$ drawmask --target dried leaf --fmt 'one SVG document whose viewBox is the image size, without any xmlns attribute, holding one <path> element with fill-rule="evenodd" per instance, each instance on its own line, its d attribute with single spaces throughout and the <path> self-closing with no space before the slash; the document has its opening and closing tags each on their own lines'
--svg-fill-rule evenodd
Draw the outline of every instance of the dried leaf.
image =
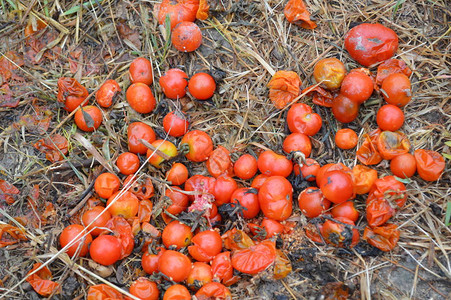
<svg viewBox="0 0 451 300">
<path fill-rule="evenodd" d="M 126 24 L 122 21 L 117 25 L 117 29 L 119 34 L 122 39 L 124 39 L 124 42 L 130 46 L 127 42 L 127 41 L 131 43 L 134 47 L 130 47 L 133 48 L 135 47 L 138 50 L 140 50 L 142 45 L 139 32 L 137 30 L 133 30 Z"/>
<path fill-rule="evenodd" d="M 0 85 L 4 84 L 5 83 L 10 79 L 15 76 L 19 77 L 12 71 L 15 70 L 20 66 L 23 66 L 24 64 L 23 58 L 19 56 L 16 52 L 11 50 L 11 51 L 6 52 L 0 59 Z"/>
<path fill-rule="evenodd" d="M 202 20 L 206 20 L 208 18 L 209 14 L 209 9 L 210 7 L 207 1 L 208 0 L 200 0 L 199 2 L 199 6 L 198 10 L 196 14 L 196 19 Z"/>
<path fill-rule="evenodd" d="M 59 161 L 63 159 L 63 153 L 65 156 L 68 152 L 68 142 L 66 138 L 58 134 L 54 134 L 48 138 L 42 139 L 36 142 L 33 147 L 42 152 L 46 154 L 46 157 L 49 161 L 54 162 Z"/>
<path fill-rule="evenodd" d="M 20 101 L 20 98 L 18 97 L 11 97 L 13 96 L 8 84 L 4 84 L 4 85 L 0 87 L 0 107 L 17 107 Z"/>
<path fill-rule="evenodd" d="M 74 138 L 84 146 L 93 156 L 100 164 L 106 168 L 108 172 L 115 174 L 116 173 L 108 163 L 102 156 L 98 151 L 88 140 L 78 133 L 74 133 Z"/>
<path fill-rule="evenodd" d="M 297 73 L 292 71 L 277 71 L 273 76 L 268 85 L 269 89 L 270 87 L 269 96 L 270 100 L 272 101 L 276 108 L 280 109 L 284 108 L 287 104 L 291 103 L 295 98 L 299 96 L 300 92 L 300 87 L 302 83 Z"/>
<path fill-rule="evenodd" d="M 316 23 L 310 20 L 310 14 L 307 10 L 307 8 L 303 0 L 289 0 L 285 7 L 284 12 L 285 16 L 289 22 L 299 26 L 305 29 L 313 29 L 317 27 Z"/>
</svg>

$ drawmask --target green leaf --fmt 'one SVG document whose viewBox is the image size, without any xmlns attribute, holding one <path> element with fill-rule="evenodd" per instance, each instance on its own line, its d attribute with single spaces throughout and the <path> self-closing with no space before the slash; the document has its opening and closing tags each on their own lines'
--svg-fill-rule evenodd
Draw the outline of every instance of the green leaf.
<svg viewBox="0 0 451 300">
<path fill-rule="evenodd" d="M 450 154 L 442 153 L 443 156 L 448 159 L 451 160 L 451 155 Z"/>
<path fill-rule="evenodd" d="M 451 147 L 451 141 L 447 141 L 446 143 L 445 141 L 445 145 L 447 145 L 447 146 Z"/>
<path fill-rule="evenodd" d="M 445 218 L 445 225 L 447 226 L 451 225 L 450 218 L 451 220 L 451 201 L 448 201 L 447 204 L 447 206 Z"/>
<path fill-rule="evenodd" d="M 406 0 L 398 0 L 394 6 L 393 7 L 393 16 L 396 15 L 396 14 L 398 10 Z"/>
<path fill-rule="evenodd" d="M 410 178 L 407 178 L 403 179 L 405 178 L 400 178 L 396 176 L 394 176 L 396 180 L 405 184 L 409 184 L 413 181 L 410 180 Z"/>
<path fill-rule="evenodd" d="M 76 13 L 80 10 L 80 6 L 78 5 L 71 8 L 63 13 L 62 12 L 62 16 L 65 16 L 70 15 Z M 92 5 L 92 8 L 94 4 L 97 4 L 97 1 L 92 0 L 94 1 L 89 1 L 82 4 L 85 8 L 91 7 Z M 89 5 L 91 6 L 88 6 Z"/>
</svg>

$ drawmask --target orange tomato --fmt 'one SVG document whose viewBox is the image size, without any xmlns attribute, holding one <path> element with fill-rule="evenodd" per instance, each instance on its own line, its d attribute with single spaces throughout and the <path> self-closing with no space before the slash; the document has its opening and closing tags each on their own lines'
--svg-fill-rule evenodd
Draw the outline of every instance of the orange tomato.
<svg viewBox="0 0 451 300">
<path fill-rule="evenodd" d="M 417 149 L 414 154 L 416 162 L 418 174 L 423 180 L 430 181 L 434 181 L 439 179 L 443 172 L 445 168 L 445 161 L 442 155 L 437 152 L 432 150 Z"/>
<path fill-rule="evenodd" d="M 358 137 L 354 130 L 347 128 L 343 129 L 338 130 L 335 136 L 335 142 L 337 146 L 341 149 L 347 150 L 353 148 L 357 145 L 358 141 Z"/>
<path fill-rule="evenodd" d="M 411 85 L 410 79 L 406 75 L 402 73 L 396 73 L 390 75 L 382 82 L 381 91 L 385 100 L 387 103 L 400 107 L 404 106 L 410 102 L 412 96 Z"/>
<path fill-rule="evenodd" d="M 101 124 L 103 119 L 101 110 L 95 106 L 91 106 L 87 105 L 89 106 L 82 107 L 76 112 L 74 116 L 74 120 L 76 124 L 79 129 L 87 132 L 91 132 L 97 129 Z"/>
<path fill-rule="evenodd" d="M 133 174 L 139 169 L 140 163 L 139 157 L 135 154 L 130 152 L 126 152 L 119 155 L 116 161 L 116 164 L 122 174 L 126 175 L 130 175 Z"/>
<path fill-rule="evenodd" d="M 129 75 L 131 83 L 142 83 L 146 85 L 148 85 L 152 84 L 153 80 L 153 75 L 152 66 L 151 62 L 147 59 L 143 57 L 138 57 L 133 60 L 130 66 L 129 71 Z"/>
<path fill-rule="evenodd" d="M 94 185 L 94 189 L 98 195 L 102 198 L 106 199 L 110 197 L 114 193 L 118 191 L 120 187 L 120 180 L 116 175 L 111 173 L 106 172 L 101 174 L 96 178 Z"/>
<path fill-rule="evenodd" d="M 318 83 L 322 82 L 320 85 L 328 89 L 336 89 L 340 88 L 342 82 L 346 74 L 346 69 L 344 65 L 341 61 L 336 58 L 325 58 L 317 62 L 314 68 L 313 76 L 314 76 L 316 82 Z"/>
<path fill-rule="evenodd" d="M 176 49 L 182 52 L 192 52 L 199 48 L 202 43 L 202 34 L 200 28 L 193 22 L 184 21 L 175 26 L 175 27 L 172 31 L 171 37 L 172 43 Z M 188 84 L 188 89 L 190 89 L 189 86 Z"/>
<path fill-rule="evenodd" d="M 150 88 L 144 83 L 138 82 L 133 84 L 126 90 L 126 98 L 130 106 L 136 111 L 143 114 L 149 113 L 154 110 L 156 105 L 156 101 Z"/>
<path fill-rule="evenodd" d="M 99 88 L 95 95 L 96 101 L 101 107 L 107 108 L 111 106 L 118 92 L 121 92 L 121 89 L 116 81 L 112 79 L 108 79 L 110 80 L 106 80 L 104 84 Z"/>
<path fill-rule="evenodd" d="M 114 201 L 114 203 L 110 206 L 108 210 L 112 216 L 121 216 L 126 219 L 132 218 L 136 216 L 138 212 L 139 208 L 139 201 L 137 197 L 132 193 L 128 191 L 123 192 L 119 191 L 110 196 L 107 202 L 107 206 Z M 119 197 L 120 192 L 123 194 Z"/>
</svg>

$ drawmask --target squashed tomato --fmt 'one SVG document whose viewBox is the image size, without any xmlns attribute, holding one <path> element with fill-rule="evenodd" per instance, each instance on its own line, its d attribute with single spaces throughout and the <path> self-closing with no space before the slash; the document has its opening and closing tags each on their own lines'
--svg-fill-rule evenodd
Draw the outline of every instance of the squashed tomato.
<svg viewBox="0 0 451 300">
<path fill-rule="evenodd" d="M 218 146 L 215 150 L 212 151 L 209 157 L 206 162 L 206 166 L 209 173 L 213 177 L 217 178 L 221 175 L 226 174 L 230 174 L 232 166 L 232 163 L 230 157 L 230 151 L 226 149 L 226 148 L 222 146 Z"/>
<path fill-rule="evenodd" d="M 176 284 L 169 287 L 164 294 L 163 299 L 164 300 L 191 300 L 192 298 L 187 288 L 183 285 L 180 284 Z"/>
<path fill-rule="evenodd" d="M 356 153 L 357 158 L 362 164 L 367 165 L 375 165 L 381 162 L 383 158 L 382 157 L 377 148 L 376 142 L 381 132 L 381 129 L 376 129 L 368 134 L 364 134 L 364 141 L 361 146 Z"/>
<path fill-rule="evenodd" d="M 231 300 L 232 298 L 231 291 L 230 293 L 229 289 L 222 284 L 217 282 L 211 282 L 209 283 L 208 283 L 203 286 L 199 290 L 195 295 L 196 299 L 199 300 L 208 300 L 212 299 L 221 300 Z"/>
<path fill-rule="evenodd" d="M 320 189 L 315 187 L 308 187 L 299 194 L 298 199 L 299 207 L 304 215 L 310 218 L 314 218 L 317 217 L 326 211 L 330 207 L 331 203 L 330 201 L 326 199 Z"/>
<path fill-rule="evenodd" d="M 363 165 L 355 165 L 352 170 L 352 173 L 354 178 L 354 182 L 356 194 L 362 195 L 368 193 L 372 187 L 378 176 L 376 170 L 370 168 Z"/>
<path fill-rule="evenodd" d="M 370 228 L 372 227 L 366 227 L 364 231 L 363 238 L 365 240 L 370 244 L 385 252 L 390 251 L 394 248 L 399 240 L 400 236 L 400 231 L 396 224 L 385 224 L 378 227 Z"/>
<path fill-rule="evenodd" d="M 445 161 L 442 155 L 437 152 L 432 150 L 419 149 L 415 151 L 414 155 L 416 162 L 417 170 L 419 175 L 423 180 L 430 181 L 434 181 L 439 179 L 443 172 L 445 167 Z"/>
<path fill-rule="evenodd" d="M 346 74 L 346 69 L 344 65 L 341 61 L 336 58 L 325 58 L 317 62 L 314 68 L 313 76 L 314 76 L 316 82 L 319 83 L 321 82 L 321 86 L 331 90 L 340 88 L 343 80 Z"/>
<path fill-rule="evenodd" d="M 302 90 L 302 94 L 307 93 L 305 94 L 313 97 L 312 102 L 317 105 L 319 105 L 325 107 L 332 107 L 333 103 L 334 95 L 333 93 L 319 86 L 312 85 Z"/>
<path fill-rule="evenodd" d="M 322 119 L 320 115 L 313 112 L 311 107 L 309 105 L 302 103 L 297 103 L 292 105 L 288 111 L 287 116 L 287 122 L 289 129 L 292 133 L 302 133 L 311 136 L 315 135 L 321 128 L 322 124 Z"/>
<path fill-rule="evenodd" d="M 310 156 L 312 148 L 312 145 L 310 139 L 306 134 L 300 133 L 292 133 L 285 138 L 283 142 L 283 149 L 286 153 L 290 154 L 290 153 L 299 151 L 303 153 L 305 157 L 306 157 Z"/>
<path fill-rule="evenodd" d="M 212 177 L 203 176 L 203 175 L 196 174 L 188 179 L 185 183 L 185 191 L 191 192 L 195 191 L 200 193 L 202 194 L 207 193 L 212 194 L 214 190 L 214 186 L 216 179 Z M 188 195 L 188 197 L 192 202 L 195 198 L 195 195 Z"/>
<path fill-rule="evenodd" d="M 104 84 L 99 88 L 95 95 L 96 101 L 101 107 L 107 108 L 111 106 L 113 102 L 114 99 L 119 92 L 121 92 L 121 89 L 116 81 L 112 79 L 108 79 L 110 80 L 106 80 Z"/>
<path fill-rule="evenodd" d="M 215 256 L 211 263 L 211 269 L 213 274 L 213 278 L 216 278 L 220 279 L 222 283 L 226 285 L 230 285 L 232 281 L 237 279 L 238 278 L 233 276 L 233 267 L 231 261 L 231 252 L 229 251 L 225 251 Z"/>
<path fill-rule="evenodd" d="M 199 7 L 199 0 L 163 0 L 160 5 L 158 15 L 158 21 L 160 25 L 164 25 L 167 17 L 170 21 L 170 26 L 171 30 L 178 24 L 183 21 L 195 22 L 196 18 L 196 14 Z"/>
<path fill-rule="evenodd" d="M 71 112 L 78 108 L 84 100 L 88 97 L 89 93 L 85 87 L 79 83 L 76 79 L 72 78 L 64 77 L 58 78 L 58 93 L 57 100 L 65 105 L 64 108 L 66 111 Z M 83 104 L 87 105 L 88 103 Z"/>
<path fill-rule="evenodd" d="M 273 176 L 281 176 L 286 177 L 290 175 L 294 164 L 283 155 L 278 154 L 271 150 L 266 150 L 260 154 L 257 161 L 258 167 L 261 173 L 266 175 Z"/>
<path fill-rule="evenodd" d="M 202 162 L 207 160 L 213 150 L 213 142 L 208 134 L 200 130 L 193 130 L 186 133 L 181 140 L 181 145 L 186 144 L 188 148 L 188 153 L 185 154 L 186 158 L 191 161 L 196 162 Z"/>
<path fill-rule="evenodd" d="M 231 250 L 237 250 L 246 249 L 250 247 L 251 246 L 255 245 L 254 241 L 243 231 L 236 228 L 232 228 L 234 229 L 229 230 L 222 235 L 221 238 L 223 239 L 224 245 L 225 248 Z"/>
<path fill-rule="evenodd" d="M 170 189 L 166 189 L 165 194 L 171 201 L 171 203 L 166 209 L 167 211 L 173 215 L 176 215 L 180 213 L 185 210 L 188 206 L 189 202 L 188 196 L 186 194 L 182 193 L 180 188 L 178 187 L 171 187 Z"/>
<path fill-rule="evenodd" d="M 289 22 L 297 25 L 305 29 L 313 29 L 317 27 L 316 23 L 310 20 L 310 15 L 305 4 L 303 0 L 289 0 L 286 5 L 284 9 L 284 14 L 286 18 Z"/>
<path fill-rule="evenodd" d="M 377 70 L 376 81 L 377 86 L 381 86 L 383 81 L 390 75 L 396 73 L 402 73 L 407 76 L 409 77 L 410 76 L 412 72 L 409 67 L 408 67 L 404 61 L 396 59 L 388 59 L 379 65 Z"/>
<path fill-rule="evenodd" d="M 359 231 L 355 227 L 354 222 L 346 218 L 338 217 L 334 221 L 330 220 L 326 220 L 321 228 L 321 234 L 325 241 L 333 246 L 342 248 L 347 247 L 351 248 L 358 244 L 359 238 Z"/>
<path fill-rule="evenodd" d="M 406 153 L 410 150 L 410 143 L 405 134 L 399 131 L 394 132 L 388 131 L 382 131 L 378 137 L 376 143 L 378 151 L 384 159 L 390 160 L 399 155 Z"/>
<path fill-rule="evenodd" d="M 111 299 L 120 300 L 124 299 L 124 298 L 120 292 L 109 286 L 105 284 L 98 284 L 100 285 L 95 285 L 90 287 L 88 291 L 87 300 L 96 300 Z"/>
<path fill-rule="evenodd" d="M 28 276 L 26 280 L 33 288 L 38 294 L 44 297 L 48 297 L 53 293 L 57 293 L 61 286 L 56 282 L 52 281 L 52 274 L 50 270 L 45 266 L 33 274 Z M 37 269 L 42 266 L 42 263 L 35 263 L 32 268 L 27 274 L 27 275 L 33 272 Z"/>
<path fill-rule="evenodd" d="M 143 300 L 158 300 L 159 298 L 159 290 L 157 285 L 155 282 L 151 281 L 144 277 L 139 277 L 137 280 L 132 283 L 129 290 L 130 294 L 131 294 Z"/>
<path fill-rule="evenodd" d="M 264 270 L 268 267 L 274 262 L 276 257 L 276 253 L 275 242 L 269 240 L 265 240 L 260 243 L 249 247 L 245 249 L 237 250 L 233 252 L 231 260 L 232 262 L 232 266 L 237 270 L 243 273 L 254 275 Z"/>
<path fill-rule="evenodd" d="M 294 100 L 300 93 L 300 87 L 302 83 L 297 73 L 292 71 L 285 71 L 281 70 L 276 72 L 272 77 L 270 81 L 267 85 L 269 89 L 269 97 L 275 107 L 279 109 L 283 108 Z"/>
<path fill-rule="evenodd" d="M 269 218 L 277 221 L 281 221 L 287 219 L 291 215 L 292 211 L 292 196 L 293 190 L 290 182 L 285 178 L 281 176 L 271 176 L 265 181 L 259 190 L 258 196 L 260 207 L 264 215 Z"/>
<path fill-rule="evenodd" d="M 123 259 L 131 254 L 134 248 L 134 238 L 131 225 L 127 221 L 127 220 L 122 217 L 117 216 L 113 216 L 107 223 L 105 227 L 109 229 L 108 231 L 112 233 L 119 241 L 121 246 L 120 258 L 118 259 Z"/>
<path fill-rule="evenodd" d="M 94 185 L 94 189 L 98 195 L 102 198 L 107 199 L 113 194 L 119 190 L 120 186 L 120 179 L 114 174 L 107 172 L 100 174 L 96 179 Z"/>
</svg>

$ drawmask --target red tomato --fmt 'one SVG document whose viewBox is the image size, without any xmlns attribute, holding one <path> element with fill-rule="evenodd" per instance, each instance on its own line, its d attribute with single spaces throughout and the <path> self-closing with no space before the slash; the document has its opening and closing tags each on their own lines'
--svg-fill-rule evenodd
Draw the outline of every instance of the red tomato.
<svg viewBox="0 0 451 300">
<path fill-rule="evenodd" d="M 187 120 L 186 116 L 183 112 L 175 111 L 168 113 L 163 119 L 163 126 L 164 130 L 171 136 L 176 137 L 184 136 L 183 135 L 188 132 L 189 124 Z"/>
<path fill-rule="evenodd" d="M 342 171 L 337 170 L 335 171 L 328 171 L 321 180 L 320 184 L 320 188 L 324 195 L 327 199 L 334 203 L 341 203 L 352 198 L 354 192 L 354 188 L 352 178 L 347 174 Z"/>
<path fill-rule="evenodd" d="M 103 119 L 101 110 L 95 106 L 88 105 L 80 108 L 76 112 L 74 116 L 74 120 L 78 128 L 86 132 L 92 132 L 97 129 L 101 124 Z"/>
<path fill-rule="evenodd" d="M 184 21 L 175 26 L 176 27 L 172 30 L 171 39 L 172 43 L 174 47 L 178 50 L 182 52 L 192 52 L 199 48 L 202 43 L 202 33 L 199 27 L 195 23 L 191 22 Z"/>
<path fill-rule="evenodd" d="M 306 157 L 310 156 L 312 148 L 311 142 L 309 137 L 306 135 L 302 133 L 292 133 L 285 138 L 283 144 L 283 150 L 287 153 L 295 152 L 298 151 L 302 152 L 305 156 Z"/>
<path fill-rule="evenodd" d="M 286 177 L 290 175 L 294 164 L 283 155 L 277 154 L 271 150 L 267 150 L 262 152 L 257 161 L 259 171 L 262 173 L 269 176 L 281 176 Z"/>
<path fill-rule="evenodd" d="M 121 89 L 116 81 L 112 79 L 109 79 L 105 81 L 105 82 L 98 90 L 95 95 L 96 101 L 100 106 L 106 108 L 110 107 L 118 92 L 121 92 Z"/>
<path fill-rule="evenodd" d="M 355 222 L 357 221 L 359 216 L 359 212 L 355 209 L 354 204 L 352 201 L 347 201 L 333 206 L 332 210 L 331 208 L 331 213 L 334 218 L 343 217 Z"/>
<path fill-rule="evenodd" d="M 146 85 L 148 85 L 152 84 L 153 80 L 153 75 L 152 66 L 151 62 L 147 59 L 143 57 L 138 57 L 133 60 L 130 66 L 129 71 L 129 77 L 132 84 L 135 83 L 142 83 Z"/>
<path fill-rule="evenodd" d="M 315 181 L 318 173 L 321 167 L 317 161 L 311 158 L 307 158 L 303 164 L 295 164 L 294 167 L 294 172 L 296 176 L 298 176 L 302 173 L 302 178 L 308 181 Z"/>
<path fill-rule="evenodd" d="M 151 145 L 155 148 L 167 155 L 170 158 L 177 156 L 178 152 L 177 153 L 177 148 L 174 144 L 169 141 L 165 140 L 155 140 Z M 166 160 L 155 151 L 151 149 L 148 149 L 146 154 L 149 160 L 148 161 L 150 164 L 157 168 L 161 168 L 161 164 Z"/>
<path fill-rule="evenodd" d="M 208 230 L 197 233 L 192 239 L 192 242 L 194 245 L 188 247 L 188 250 L 191 256 L 198 261 L 203 262 L 208 262 L 212 260 L 215 256 L 221 252 L 222 248 L 222 240 L 220 235 L 217 231 L 213 230 Z"/>
<path fill-rule="evenodd" d="M 234 174 L 241 179 L 242 179 L 246 180 L 251 178 L 254 177 L 258 170 L 257 160 L 251 155 L 249 154 L 244 154 L 235 162 L 233 166 L 234 168 Z"/>
<path fill-rule="evenodd" d="M 104 211 L 105 208 L 100 206 L 96 206 L 86 211 L 82 216 L 82 223 L 86 228 L 87 226 L 87 231 L 93 236 L 98 236 L 103 231 L 102 227 L 106 227 L 105 226 L 109 219 L 111 219 L 111 214 L 106 210 Z M 92 225 L 88 226 L 88 225 L 92 223 Z M 93 220 L 96 219 L 95 221 Z"/>
<path fill-rule="evenodd" d="M 66 111 L 71 112 L 78 108 L 84 100 L 88 97 L 89 93 L 86 88 L 79 83 L 76 79 L 72 78 L 64 77 L 59 78 L 57 83 L 58 87 L 58 91 L 57 100 L 65 105 L 64 108 Z M 88 104 L 89 103 L 85 103 L 84 106 Z"/>
<path fill-rule="evenodd" d="M 188 276 L 192 266 L 190 259 L 185 255 L 179 252 L 172 250 L 166 250 L 160 257 L 158 261 L 158 270 L 165 275 L 169 277 L 176 282 L 180 282 L 186 280 Z"/>
<path fill-rule="evenodd" d="M 345 36 L 345 47 L 351 57 L 359 63 L 367 67 L 386 60 L 392 57 L 398 48 L 398 36 L 394 31 L 380 24 L 376 23 L 376 24 L 363 23 L 352 28 Z"/>
<path fill-rule="evenodd" d="M 189 178 L 185 183 L 185 191 L 189 191 L 190 192 L 195 191 L 203 193 L 206 193 L 213 194 L 214 188 L 214 186 L 216 179 L 212 177 L 209 177 L 197 174 Z M 189 198 L 192 202 L 195 198 L 194 195 L 188 195 Z"/>
<path fill-rule="evenodd" d="M 352 171 L 356 193 L 357 194 L 362 195 L 360 194 L 365 194 L 369 192 L 377 178 L 378 178 L 377 171 L 363 165 L 357 165 L 353 167 Z"/>
<path fill-rule="evenodd" d="M 156 272 L 158 271 L 158 260 L 165 250 L 166 251 L 164 248 L 160 248 L 160 251 L 156 254 L 152 254 L 146 251 L 143 255 L 142 258 L 141 264 L 143 269 L 146 273 L 151 275 Z"/>
<path fill-rule="evenodd" d="M 347 128 L 343 129 L 338 130 L 335 136 L 335 142 L 337 146 L 341 149 L 347 150 L 353 148 L 357 145 L 358 141 L 358 137 L 354 130 Z"/>
<path fill-rule="evenodd" d="M 240 188 L 235 190 L 231 197 L 231 203 L 239 203 L 243 207 L 242 214 L 245 219 L 251 219 L 257 216 L 260 210 L 260 207 L 256 189 L 250 188 Z"/>
<path fill-rule="evenodd" d="M 116 164 L 122 174 L 126 175 L 130 175 L 135 173 L 139 168 L 140 166 L 140 162 L 139 157 L 135 154 L 130 152 L 126 152 L 119 155 L 116 161 Z"/>
<path fill-rule="evenodd" d="M 322 124 L 322 119 L 320 115 L 316 113 L 313 113 L 312 109 L 309 105 L 302 103 L 297 103 L 292 105 L 288 111 L 287 116 L 287 123 L 290 131 L 294 133 L 302 133 L 311 136 L 315 135 L 321 128 Z"/>
<path fill-rule="evenodd" d="M 339 94 L 334 100 L 332 106 L 332 112 L 335 118 L 340 122 L 345 123 L 349 123 L 356 119 L 358 115 L 359 111 L 359 104 L 343 95 Z"/>
<path fill-rule="evenodd" d="M 390 75 L 382 82 L 381 91 L 385 100 L 387 103 L 400 107 L 406 106 L 405 105 L 410 102 L 412 95 L 411 87 L 411 83 L 408 77 L 402 73 L 396 73 Z"/>
<path fill-rule="evenodd" d="M 209 135 L 203 131 L 197 130 L 193 130 L 186 133 L 181 140 L 181 144 L 188 144 L 189 152 L 185 155 L 188 160 L 195 162 L 202 162 L 207 160 L 213 150 L 213 143 Z"/>
<path fill-rule="evenodd" d="M 341 163 L 332 164 L 331 162 L 331 164 L 327 164 L 321 167 L 318 172 L 316 178 L 317 187 L 318 186 L 320 186 L 322 178 L 325 176 L 323 175 L 330 171 L 339 170 L 344 172 L 350 176 L 353 177 L 352 172 L 350 168 Z"/>
<path fill-rule="evenodd" d="M 230 293 L 229 289 L 220 283 L 215 282 L 211 282 L 206 284 L 195 294 L 196 299 L 199 300 L 221 299 L 227 300 L 231 300 L 232 298 L 231 291 Z"/>
<path fill-rule="evenodd" d="M 279 176 L 271 176 L 265 181 L 259 190 L 258 196 L 260 207 L 264 215 L 269 218 L 277 221 L 281 221 L 287 219 L 291 215 L 292 211 L 292 195 L 293 191 L 292 187 L 290 183 L 285 177 Z"/>
<path fill-rule="evenodd" d="M 299 207 L 304 215 L 305 215 L 309 218 L 314 218 L 319 216 L 330 208 L 331 202 L 325 198 L 323 194 L 319 188 L 313 187 L 308 187 L 300 193 L 298 197 L 298 201 Z"/>
<path fill-rule="evenodd" d="M 407 178 L 412 177 L 415 173 L 417 169 L 415 157 L 411 154 L 410 153 L 407 153 L 397 156 L 390 161 L 390 168 L 393 174 L 398 177 L 401 178 Z"/>
<path fill-rule="evenodd" d="M 264 270 L 274 262 L 276 257 L 276 252 L 275 243 L 270 240 L 265 240 L 260 243 L 249 247 L 245 249 L 237 250 L 233 252 L 231 260 L 234 268 L 235 269 L 243 273 L 254 275 Z"/>
<path fill-rule="evenodd" d="M 171 203 L 166 209 L 170 214 L 176 215 L 180 213 L 185 210 L 188 206 L 189 202 L 188 196 L 186 194 L 182 193 L 180 188 L 178 187 L 171 187 L 170 189 L 166 189 L 165 194 L 165 196 L 169 197 L 171 201 Z"/>
<path fill-rule="evenodd" d="M 148 85 L 143 83 L 139 82 L 138 83 L 134 83 L 127 89 L 126 94 L 126 98 L 129 104 L 133 109 L 139 113 L 145 114 L 149 113 L 154 110 L 156 105 L 156 101 L 151 90 Z"/>
<path fill-rule="evenodd" d="M 270 176 L 263 174 L 258 174 L 253 180 L 251 184 L 251 187 L 256 189 L 259 190 L 263 184 Z"/>
<path fill-rule="evenodd" d="M 230 253 L 231 252 L 228 251 L 220 253 L 219 254 L 215 256 L 211 263 L 211 268 L 213 275 L 214 278 L 218 278 L 219 279 L 225 284 L 226 284 L 232 279 L 233 275 L 233 267 L 231 263 L 231 258 Z"/>
<path fill-rule="evenodd" d="M 196 290 L 200 288 L 206 284 L 212 281 L 213 277 L 212 270 L 211 266 L 203 262 L 194 262 L 191 270 L 188 276 L 187 280 L 187 284 L 192 290 Z"/>
<path fill-rule="evenodd" d="M 414 154 L 416 162 L 417 170 L 419 175 L 423 180 L 430 181 L 434 181 L 439 179 L 443 172 L 445 167 L 445 161 L 442 155 L 437 152 L 432 150 L 417 149 Z"/>
<path fill-rule="evenodd" d="M 354 69 L 345 77 L 341 85 L 340 94 L 359 104 L 361 104 L 371 97 L 374 87 L 373 81 L 367 73 L 365 69 Z"/>
<path fill-rule="evenodd" d="M 261 223 L 261 225 L 264 229 L 266 233 L 266 239 L 268 239 L 276 235 L 282 234 L 285 228 L 281 223 L 275 220 L 264 218 Z"/>
<path fill-rule="evenodd" d="M 164 294 L 163 299 L 164 300 L 191 300 L 192 298 L 188 290 L 185 286 L 178 284 L 176 284 L 169 287 Z"/>
<path fill-rule="evenodd" d="M 397 156 L 408 152 L 410 148 L 410 143 L 405 134 L 399 131 L 394 132 L 388 131 L 381 132 L 376 141 L 377 149 L 381 156 L 385 159 L 390 160 Z"/>
<path fill-rule="evenodd" d="M 170 181 L 172 185 L 182 185 L 188 178 L 188 170 L 184 164 L 180 163 L 174 163 L 171 168 L 166 174 L 166 180 Z"/>
<path fill-rule="evenodd" d="M 106 199 L 119 190 L 120 186 L 120 180 L 116 175 L 111 173 L 106 172 L 101 174 L 95 179 L 94 189 L 98 195 L 102 198 Z"/>
<path fill-rule="evenodd" d="M 226 203 L 229 203 L 231 199 L 233 194 L 238 187 L 236 181 L 232 178 L 228 176 L 221 176 L 216 179 L 216 180 L 214 184 L 213 192 L 212 193 L 215 198 L 215 202 L 214 203 L 218 206 L 222 205 Z"/>
<path fill-rule="evenodd" d="M 121 255 L 122 247 L 120 242 L 118 238 L 114 236 L 110 235 L 102 235 L 93 240 L 90 249 L 90 255 L 93 260 L 98 263 L 102 265 L 108 266 L 113 264 L 120 259 Z"/>
<path fill-rule="evenodd" d="M 336 89 L 340 88 L 342 82 L 346 74 L 346 69 L 344 65 L 341 61 L 336 58 L 326 58 L 318 61 L 315 65 L 313 75 L 317 83 L 323 82 L 320 84 L 327 89 Z"/>
<path fill-rule="evenodd" d="M 396 106 L 389 104 L 383 106 L 377 111 L 376 121 L 380 129 L 384 131 L 395 131 L 399 130 L 402 126 L 404 122 L 404 114 L 402 110 Z"/>
<path fill-rule="evenodd" d="M 214 78 L 210 75 L 206 73 L 201 72 L 192 76 L 189 81 L 188 86 L 188 90 L 192 96 L 199 100 L 204 100 L 208 99 L 212 97 L 216 89 L 216 84 Z"/>
<path fill-rule="evenodd" d="M 232 163 L 230 157 L 230 151 L 222 146 L 218 146 L 215 150 L 212 151 L 206 162 L 206 166 L 208 171 L 211 176 L 218 178 L 220 175 L 229 174 L 232 167 Z"/>
<path fill-rule="evenodd" d="M 170 22 L 170 26 L 171 30 L 178 24 L 181 22 L 186 21 L 194 22 L 196 19 L 196 14 L 199 7 L 199 0 L 163 0 L 160 5 L 158 15 L 158 21 L 160 25 L 165 25 L 166 18 L 169 18 Z"/>
<path fill-rule="evenodd" d="M 188 85 L 188 75 L 184 71 L 174 68 L 169 70 L 159 79 L 159 83 L 161 87 L 163 92 L 167 98 L 174 99 L 178 99 L 184 97 L 186 93 L 186 88 Z"/>
<path fill-rule="evenodd" d="M 162 235 L 162 241 L 166 248 L 168 248 L 171 246 L 176 246 L 176 249 L 179 249 L 188 246 L 191 242 L 193 235 L 190 227 L 176 220 L 168 224 L 164 229 Z"/>
<path fill-rule="evenodd" d="M 144 123 L 140 122 L 134 122 L 129 125 L 127 130 L 128 144 L 129 151 L 133 153 L 140 154 L 146 154 L 147 150 L 147 147 L 143 145 L 140 141 L 141 138 L 149 143 L 155 142 L 156 137 L 155 133 L 150 126 Z"/>
<path fill-rule="evenodd" d="M 71 246 L 67 248 L 66 252 L 70 257 L 74 257 L 75 254 L 80 257 L 85 257 L 88 251 L 88 247 L 92 240 L 92 236 L 88 233 L 85 237 L 85 233 L 81 233 L 84 229 L 83 225 L 74 224 L 66 227 L 62 232 L 59 239 L 60 244 L 62 248 L 63 248 L 70 243 L 77 237 L 77 242 L 73 243 Z"/>
<path fill-rule="evenodd" d="M 126 219 L 133 218 L 138 213 L 139 207 L 139 201 L 137 197 L 132 193 L 128 191 L 123 192 L 119 191 L 109 197 L 107 202 L 107 206 L 111 204 L 111 205 L 108 209 L 112 216 L 121 216 Z"/>
<path fill-rule="evenodd" d="M 130 294 L 131 294 L 143 300 L 158 300 L 159 298 L 159 291 L 158 287 L 156 283 L 147 279 L 148 278 L 140 277 L 137 280 L 132 283 L 129 290 Z"/>
<path fill-rule="evenodd" d="M 326 220 L 321 229 L 321 234 L 326 242 L 336 247 L 347 247 L 351 248 L 355 246 L 359 240 L 359 233 L 355 226 L 354 222 L 346 218 L 339 217 L 335 220 L 339 222 L 337 222 L 330 220 Z"/>
</svg>

